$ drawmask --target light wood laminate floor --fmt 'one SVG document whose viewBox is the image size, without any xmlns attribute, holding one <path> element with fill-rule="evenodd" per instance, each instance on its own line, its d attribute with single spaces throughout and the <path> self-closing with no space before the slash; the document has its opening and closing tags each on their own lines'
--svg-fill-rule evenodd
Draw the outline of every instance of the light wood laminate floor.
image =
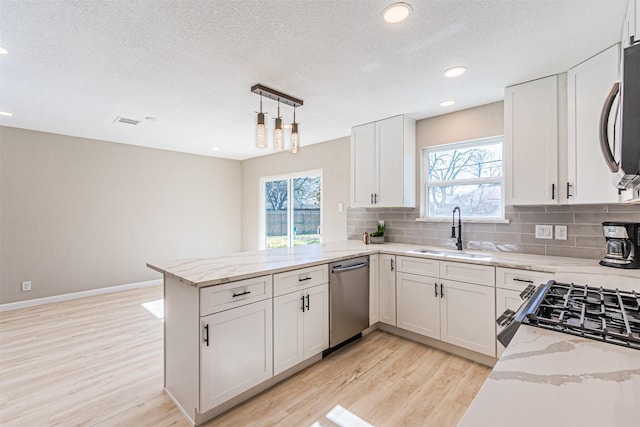
<svg viewBox="0 0 640 427">
<path fill-rule="evenodd" d="M 162 298 L 162 288 L 154 287 L 92 297 L 0 313 L 0 426 L 188 426 L 187 421 L 162 389 L 162 322 L 140 305 Z M 380 331 L 376 331 L 204 425 L 207 426 L 310 426 L 317 422 L 323 427 L 336 426 L 324 416 L 339 404 L 374 426 L 455 426 L 490 372 L 489 368 L 453 355 Z"/>
</svg>

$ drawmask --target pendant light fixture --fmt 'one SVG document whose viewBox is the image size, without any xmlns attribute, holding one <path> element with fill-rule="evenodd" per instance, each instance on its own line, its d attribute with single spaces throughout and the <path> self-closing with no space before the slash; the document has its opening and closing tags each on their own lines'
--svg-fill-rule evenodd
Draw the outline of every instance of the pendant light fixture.
<svg viewBox="0 0 640 427">
<path fill-rule="evenodd" d="M 294 154 L 298 153 L 299 143 L 298 123 L 296 123 L 295 108 L 294 106 L 294 110 L 293 121 L 291 125 L 291 139 L 290 152 Z"/>
<path fill-rule="evenodd" d="M 274 142 L 274 151 L 283 151 L 284 147 L 284 137 L 282 123 L 282 119 L 280 115 L 280 108 L 279 110 L 280 103 L 278 99 L 278 109 L 277 118 L 275 119 Z"/>
<path fill-rule="evenodd" d="M 299 148 L 299 142 L 298 123 L 295 122 L 295 108 L 303 105 L 303 101 L 291 96 L 265 86 L 260 84 L 256 84 L 251 88 L 251 92 L 261 96 L 260 113 L 258 113 L 256 136 L 256 146 L 262 148 L 267 146 L 266 130 L 264 118 L 264 114 L 262 111 L 262 97 L 264 96 L 277 102 L 277 117 L 275 118 L 274 139 L 274 150 L 279 152 L 284 150 L 284 128 L 282 122 L 282 118 L 280 114 L 280 103 L 288 105 L 294 108 L 294 119 L 291 126 L 292 132 L 290 152 L 296 154 Z"/>
<path fill-rule="evenodd" d="M 262 94 L 260 97 L 260 111 L 257 118 L 256 139 L 256 147 L 261 148 L 267 148 L 267 140 L 265 120 L 265 116 L 262 110 Z"/>
</svg>

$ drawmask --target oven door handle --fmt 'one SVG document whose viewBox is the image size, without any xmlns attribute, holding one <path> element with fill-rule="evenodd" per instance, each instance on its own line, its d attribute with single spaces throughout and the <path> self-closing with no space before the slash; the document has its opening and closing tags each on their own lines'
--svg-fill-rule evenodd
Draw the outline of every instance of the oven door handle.
<svg viewBox="0 0 640 427">
<path fill-rule="evenodd" d="M 611 172 L 616 173 L 619 169 L 619 164 L 615 159 L 610 146 L 609 141 L 608 129 L 609 117 L 612 108 L 616 97 L 620 90 L 620 82 L 615 82 L 606 99 L 601 113 L 599 126 L 600 125 L 599 133 L 600 147 L 605 161 Z"/>
</svg>

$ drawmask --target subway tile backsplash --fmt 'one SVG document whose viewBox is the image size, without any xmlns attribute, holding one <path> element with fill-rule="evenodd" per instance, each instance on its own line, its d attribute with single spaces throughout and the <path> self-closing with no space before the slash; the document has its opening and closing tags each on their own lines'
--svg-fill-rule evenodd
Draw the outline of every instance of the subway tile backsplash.
<svg viewBox="0 0 640 427">
<path fill-rule="evenodd" d="M 640 222 L 640 205 L 612 204 L 586 205 L 508 206 L 505 214 L 510 223 L 479 223 L 465 222 L 464 211 L 462 216 L 463 228 L 463 243 L 465 249 L 528 253 L 534 254 L 598 259 L 603 257 L 605 252 L 605 240 L 602 234 L 602 222 L 609 221 Z M 418 208 L 348 208 L 347 213 L 347 230 L 349 239 L 362 239 L 363 232 L 374 232 L 378 220 L 385 220 L 385 240 L 391 242 L 455 248 L 455 241 L 450 238 L 451 222 L 428 222 L 416 221 L 420 213 Z M 535 238 L 535 224 L 568 225 L 567 240 L 547 240 Z"/>
</svg>

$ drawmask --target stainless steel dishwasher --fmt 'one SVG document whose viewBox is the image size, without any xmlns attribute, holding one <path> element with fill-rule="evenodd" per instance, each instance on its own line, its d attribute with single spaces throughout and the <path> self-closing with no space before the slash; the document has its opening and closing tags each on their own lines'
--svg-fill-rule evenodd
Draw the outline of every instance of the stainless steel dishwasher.
<svg viewBox="0 0 640 427">
<path fill-rule="evenodd" d="M 369 327 L 369 256 L 364 256 L 331 263 L 329 264 L 330 272 L 329 284 L 330 294 L 330 331 L 329 346 L 333 348 L 352 338 L 359 336 L 362 331 Z"/>
</svg>

